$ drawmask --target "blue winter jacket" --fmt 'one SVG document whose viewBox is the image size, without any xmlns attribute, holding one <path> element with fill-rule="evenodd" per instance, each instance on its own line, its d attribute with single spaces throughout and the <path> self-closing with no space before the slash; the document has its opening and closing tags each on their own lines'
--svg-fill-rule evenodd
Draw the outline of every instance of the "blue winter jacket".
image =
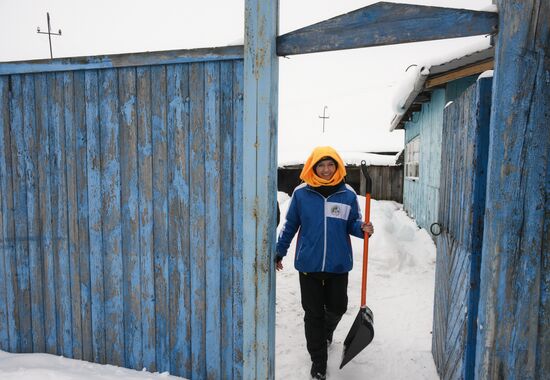
<svg viewBox="0 0 550 380">
<path fill-rule="evenodd" d="M 336 192 L 326 198 L 315 190 L 315 188 L 304 183 L 294 190 L 286 216 L 286 221 L 279 235 L 277 245 L 277 256 L 284 257 L 297 231 L 298 233 L 295 258 L 295 268 L 301 272 L 317 272 L 346 273 L 352 269 L 353 261 L 350 234 L 358 237 L 363 238 L 361 214 L 356 194 L 352 187 L 344 183 L 340 184 Z"/>
</svg>

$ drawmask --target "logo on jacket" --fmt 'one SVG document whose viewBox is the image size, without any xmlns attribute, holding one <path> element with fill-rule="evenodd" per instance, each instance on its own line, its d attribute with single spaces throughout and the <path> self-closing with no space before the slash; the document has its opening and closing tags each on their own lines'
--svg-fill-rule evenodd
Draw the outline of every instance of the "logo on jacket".
<svg viewBox="0 0 550 380">
<path fill-rule="evenodd" d="M 340 208 L 336 205 L 331 208 L 331 212 L 332 216 L 335 216 L 336 217 L 340 215 Z"/>
</svg>

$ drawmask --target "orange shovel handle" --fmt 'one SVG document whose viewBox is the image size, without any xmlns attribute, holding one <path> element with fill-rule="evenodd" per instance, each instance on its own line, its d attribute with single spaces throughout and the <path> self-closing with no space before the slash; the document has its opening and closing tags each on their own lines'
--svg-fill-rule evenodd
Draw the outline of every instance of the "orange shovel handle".
<svg viewBox="0 0 550 380">
<path fill-rule="evenodd" d="M 363 258 L 362 277 L 361 303 L 361 308 L 366 307 L 366 301 L 367 279 L 368 257 L 368 250 L 369 236 L 367 232 L 364 232 Z M 370 208 L 371 194 L 366 192 L 365 200 L 366 198 L 365 209 L 365 215 L 364 222 L 369 224 L 370 220 Z"/>
</svg>

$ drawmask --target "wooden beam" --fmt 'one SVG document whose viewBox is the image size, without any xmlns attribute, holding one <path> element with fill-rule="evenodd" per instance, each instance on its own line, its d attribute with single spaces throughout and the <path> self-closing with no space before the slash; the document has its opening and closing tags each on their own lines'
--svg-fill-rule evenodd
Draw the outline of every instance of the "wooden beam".
<svg viewBox="0 0 550 380">
<path fill-rule="evenodd" d="M 486 201 L 481 269 L 481 280 L 476 351 L 476 379 L 518 378 L 529 379 L 549 379 L 550 373 L 550 120 L 550 2 L 546 0 L 499 0 L 498 4 L 501 29 L 497 37 L 488 157 Z"/>
<path fill-rule="evenodd" d="M 245 0 L 244 88 L 242 178 L 236 178 L 243 183 L 243 212 L 242 216 L 243 232 L 243 370 L 242 379 L 274 379 L 275 347 L 275 263 L 274 259 L 276 230 L 277 132 L 278 86 L 278 59 L 275 52 L 278 21 L 278 1 L 252 0 Z"/>
<path fill-rule="evenodd" d="M 467 66 L 436 76 L 427 79 L 425 87 L 430 88 L 444 84 L 454 80 L 481 73 L 488 70 L 492 70 L 494 67 L 494 59 L 490 59 L 471 65 Z"/>
<path fill-rule="evenodd" d="M 243 45 L 232 46 L 213 48 L 204 48 L 180 50 L 134 53 L 94 56 L 86 57 L 88 56 L 66 58 L 8 62 L 0 63 L 0 75 L 53 72 L 58 71 L 69 71 L 89 69 L 97 69 L 114 68 L 134 66 L 144 66 L 166 64 L 201 62 L 222 60 L 243 59 Z"/>
<path fill-rule="evenodd" d="M 406 4 L 380 2 L 286 34 L 277 38 L 277 55 L 281 56 L 385 45 L 470 36 L 495 33 L 497 29 L 497 13 L 467 10 Z"/>
</svg>

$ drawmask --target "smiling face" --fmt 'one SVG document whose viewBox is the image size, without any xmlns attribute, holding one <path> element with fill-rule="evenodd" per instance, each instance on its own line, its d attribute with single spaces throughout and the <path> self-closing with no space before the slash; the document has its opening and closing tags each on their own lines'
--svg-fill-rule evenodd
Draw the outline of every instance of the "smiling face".
<svg viewBox="0 0 550 380">
<path fill-rule="evenodd" d="M 326 159 L 319 161 L 315 166 L 314 168 L 316 175 L 325 180 L 329 180 L 332 178 L 336 171 L 336 166 L 335 162 L 331 159 Z"/>
</svg>

